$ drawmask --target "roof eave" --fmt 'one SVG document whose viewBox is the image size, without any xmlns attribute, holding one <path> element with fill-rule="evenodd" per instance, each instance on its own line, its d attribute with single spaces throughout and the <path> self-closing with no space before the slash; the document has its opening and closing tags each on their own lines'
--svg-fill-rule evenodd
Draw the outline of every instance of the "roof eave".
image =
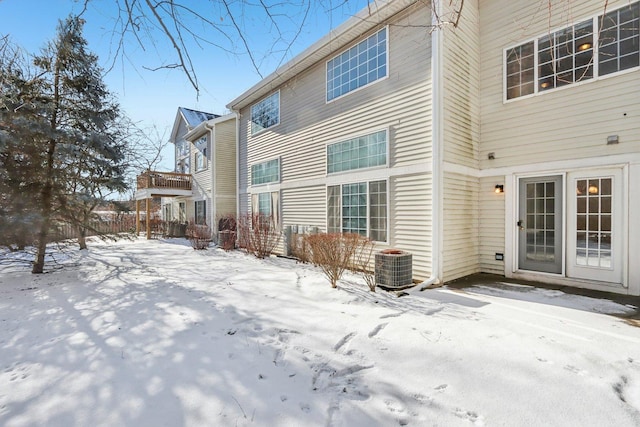
<svg viewBox="0 0 640 427">
<path fill-rule="evenodd" d="M 187 132 L 184 136 L 185 140 L 193 142 L 196 139 L 202 136 L 216 125 L 223 122 L 234 119 L 236 118 L 235 114 L 226 114 L 228 115 L 221 116 L 202 122 L 192 129 Z"/>
<path fill-rule="evenodd" d="M 310 67 L 332 53 L 337 51 L 356 38 L 372 29 L 391 16 L 418 0 L 383 0 L 374 2 L 340 25 L 292 59 L 229 103 L 226 107 L 233 111 L 237 111 L 258 100 L 297 74 Z"/>
</svg>

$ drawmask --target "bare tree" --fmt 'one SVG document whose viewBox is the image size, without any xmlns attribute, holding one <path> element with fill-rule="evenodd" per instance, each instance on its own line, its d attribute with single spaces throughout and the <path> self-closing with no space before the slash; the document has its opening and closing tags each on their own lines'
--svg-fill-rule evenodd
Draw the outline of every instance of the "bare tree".
<svg viewBox="0 0 640 427">
<path fill-rule="evenodd" d="M 172 59 L 167 59 L 167 52 L 163 50 L 161 64 L 145 68 L 150 70 L 175 69 L 181 70 L 197 93 L 201 88 L 194 59 L 204 48 L 212 48 L 236 56 L 240 55 L 248 57 L 256 73 L 262 78 L 265 66 L 270 71 L 290 59 L 295 44 L 313 16 L 323 14 L 329 17 L 330 27 L 334 26 L 333 18 L 355 15 L 357 11 L 349 0 L 328 0 L 320 2 L 312 0 L 290 0 L 284 1 L 214 0 L 193 2 L 188 0 L 116 0 L 117 10 L 112 31 L 116 35 L 113 61 L 127 55 L 127 47 L 131 39 L 145 51 L 154 49 L 168 42 L 173 52 Z M 447 26 L 458 27 L 465 0 L 437 0 L 430 3 L 436 20 L 420 26 L 430 31 Z M 360 19 L 375 20 L 380 5 L 386 3 L 373 0 L 368 5 L 368 12 Z M 90 0 L 83 0 L 83 12 L 97 3 Z M 435 7 L 441 1 L 442 8 Z"/>
</svg>

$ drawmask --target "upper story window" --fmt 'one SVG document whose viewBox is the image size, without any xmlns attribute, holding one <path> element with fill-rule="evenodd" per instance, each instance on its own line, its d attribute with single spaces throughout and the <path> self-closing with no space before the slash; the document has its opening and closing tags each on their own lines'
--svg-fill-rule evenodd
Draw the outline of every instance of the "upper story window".
<svg viewBox="0 0 640 427">
<path fill-rule="evenodd" d="M 196 141 L 194 144 L 195 146 L 195 163 L 196 171 L 205 170 L 207 166 L 206 158 L 207 160 L 207 137 L 205 136 Z"/>
<path fill-rule="evenodd" d="M 640 50 L 639 46 L 640 32 L 640 2 L 636 3 L 608 13 L 599 18 L 600 28 L 599 55 L 598 62 L 600 75 L 605 75 L 619 71 L 640 66 Z"/>
<path fill-rule="evenodd" d="M 175 168 L 176 172 L 181 173 L 190 173 L 190 143 L 182 138 L 175 143 L 175 158 L 176 164 Z"/>
<path fill-rule="evenodd" d="M 577 25 L 566 28 L 538 39 L 538 90 L 546 90 L 589 79 L 593 77 L 593 20 L 588 20 Z"/>
<path fill-rule="evenodd" d="M 251 168 L 251 184 L 254 185 L 264 184 L 276 182 L 279 182 L 280 178 L 280 158 L 275 159 L 252 165 Z"/>
<path fill-rule="evenodd" d="M 326 100 L 329 101 L 362 87 L 387 76 L 387 29 L 384 28 L 376 33 L 327 62 L 327 87 Z"/>
<path fill-rule="evenodd" d="M 327 146 L 327 173 L 333 173 L 376 166 L 385 165 L 387 161 L 387 132 L 383 130 L 375 133 L 333 144 Z"/>
<path fill-rule="evenodd" d="M 635 3 L 562 29 L 509 49 L 505 49 L 505 99 L 509 100 L 588 80 L 620 71 L 640 66 L 640 1 Z"/>
<path fill-rule="evenodd" d="M 280 123 L 280 92 L 276 92 L 271 95 L 258 102 L 251 107 L 251 134 L 253 135 Z"/>
</svg>

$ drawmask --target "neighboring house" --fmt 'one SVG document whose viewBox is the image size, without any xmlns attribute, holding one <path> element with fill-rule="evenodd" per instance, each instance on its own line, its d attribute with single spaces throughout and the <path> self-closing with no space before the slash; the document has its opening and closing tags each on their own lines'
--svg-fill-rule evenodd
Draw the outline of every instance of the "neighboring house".
<svg viewBox="0 0 640 427">
<path fill-rule="evenodd" d="M 413 253 L 413 277 L 430 283 L 447 281 L 478 272 L 640 295 L 640 222 L 630 220 L 640 216 L 640 54 L 638 45 L 639 1 L 584 0 L 549 6 L 549 2 L 525 0 L 466 1 L 457 28 L 450 25 L 432 32 L 429 24 L 435 22 L 430 5 L 418 0 L 375 2 L 227 105 L 238 115 L 238 213 L 259 212 L 272 215 L 284 229 L 358 232 L 376 241 L 379 249 L 394 247 Z M 437 5 L 439 17 L 448 17 L 451 11 Z"/>
<path fill-rule="evenodd" d="M 233 114 L 221 116 L 179 107 L 170 140 L 175 146 L 176 173 L 191 175 L 191 193 L 186 196 L 163 198 L 163 217 L 166 221 L 193 222 L 210 225 L 215 236 L 217 229 L 216 224 L 220 217 L 236 214 L 236 120 Z"/>
</svg>

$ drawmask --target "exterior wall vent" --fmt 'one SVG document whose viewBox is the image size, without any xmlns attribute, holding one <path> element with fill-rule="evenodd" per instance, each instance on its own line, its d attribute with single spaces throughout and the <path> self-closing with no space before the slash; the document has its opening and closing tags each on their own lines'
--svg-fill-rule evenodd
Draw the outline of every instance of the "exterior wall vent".
<svg viewBox="0 0 640 427">
<path fill-rule="evenodd" d="M 383 288 L 405 288 L 413 285 L 412 274 L 412 254 L 405 251 L 394 249 L 387 249 L 375 254 L 375 279 L 377 284 Z"/>
</svg>

